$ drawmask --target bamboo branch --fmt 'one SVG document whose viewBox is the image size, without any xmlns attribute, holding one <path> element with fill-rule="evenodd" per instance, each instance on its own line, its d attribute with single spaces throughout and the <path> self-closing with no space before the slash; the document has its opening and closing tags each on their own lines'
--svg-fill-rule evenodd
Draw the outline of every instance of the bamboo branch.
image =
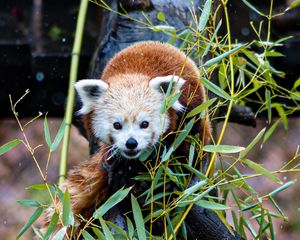
<svg viewBox="0 0 300 240">
<path fill-rule="evenodd" d="M 80 55 L 83 34 L 86 17 L 86 15 L 88 4 L 88 0 L 81 0 L 78 16 L 74 41 L 72 52 L 70 74 L 68 90 L 68 96 L 65 114 L 64 119 L 66 126 L 63 139 L 61 153 L 59 168 L 59 176 L 58 181 L 59 185 L 61 185 L 66 176 L 67 168 L 68 151 L 70 135 L 74 105 L 75 94 L 75 90 L 74 85 L 77 79 L 78 67 Z"/>
</svg>

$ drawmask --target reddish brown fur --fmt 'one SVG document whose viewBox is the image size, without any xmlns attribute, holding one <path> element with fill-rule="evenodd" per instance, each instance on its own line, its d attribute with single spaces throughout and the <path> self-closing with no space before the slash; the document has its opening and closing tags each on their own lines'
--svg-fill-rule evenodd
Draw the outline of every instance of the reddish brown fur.
<svg viewBox="0 0 300 240">
<path fill-rule="evenodd" d="M 140 42 L 122 51 L 110 60 L 103 72 L 101 79 L 110 85 L 114 85 L 114 80 L 121 74 L 134 74 L 140 76 L 141 81 L 149 81 L 157 76 L 177 75 L 186 80 L 182 90 L 180 101 L 183 106 L 188 106 L 190 110 L 202 103 L 205 99 L 205 93 L 203 88 L 199 83 L 199 73 L 197 68 L 193 62 L 183 53 L 170 45 L 157 42 Z M 99 203 L 106 199 L 108 189 L 107 180 L 107 173 L 101 164 L 106 160 L 105 152 L 107 149 L 103 143 L 100 143 L 100 152 L 94 156 L 89 160 L 83 162 L 69 173 L 68 179 L 64 182 L 64 188 L 68 188 L 71 195 L 72 207 L 75 214 L 80 214 L 85 217 L 89 218 L 94 210 L 98 207 Z M 207 119 L 200 122 L 200 133 L 205 144 L 209 142 L 211 132 L 209 120 Z M 175 130 L 177 126 L 177 114 L 172 108 L 169 112 L 170 124 L 169 131 Z M 87 131 L 92 134 L 91 120 L 93 116 L 93 112 L 83 116 L 84 125 Z M 48 224 L 51 217 L 50 210 L 47 219 Z"/>
</svg>

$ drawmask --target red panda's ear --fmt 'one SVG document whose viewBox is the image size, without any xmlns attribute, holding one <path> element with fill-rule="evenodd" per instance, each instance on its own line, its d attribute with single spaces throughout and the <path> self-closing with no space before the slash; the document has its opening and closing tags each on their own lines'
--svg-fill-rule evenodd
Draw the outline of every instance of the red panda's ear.
<svg viewBox="0 0 300 240">
<path fill-rule="evenodd" d="M 150 80 L 149 83 L 149 87 L 156 91 L 160 93 L 167 93 L 167 91 L 170 85 L 171 88 L 170 94 L 179 92 L 186 81 L 178 76 L 174 75 L 167 75 L 169 76 L 164 76 L 156 77 Z M 176 110 L 177 111 L 183 111 L 184 109 L 184 107 L 178 100 L 173 104 L 172 108 Z"/>
<path fill-rule="evenodd" d="M 86 114 L 92 111 L 93 107 L 101 97 L 104 92 L 108 89 L 108 84 L 101 80 L 97 79 L 84 79 L 86 80 L 81 80 L 76 83 L 75 87 L 80 98 L 82 102 L 82 107 L 78 112 L 79 116 L 80 115 Z"/>
</svg>

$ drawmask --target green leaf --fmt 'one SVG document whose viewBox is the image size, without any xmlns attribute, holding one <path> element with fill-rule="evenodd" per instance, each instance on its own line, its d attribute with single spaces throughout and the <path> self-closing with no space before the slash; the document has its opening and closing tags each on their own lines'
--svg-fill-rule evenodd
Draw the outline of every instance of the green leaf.
<svg viewBox="0 0 300 240">
<path fill-rule="evenodd" d="M 192 117 L 200 113 L 206 109 L 210 106 L 215 102 L 217 98 L 213 98 L 209 100 L 205 102 L 204 102 L 198 106 L 196 107 L 188 113 L 186 117 L 188 117 L 186 118 Z"/>
<path fill-rule="evenodd" d="M 195 121 L 195 118 L 192 118 L 184 128 L 179 134 L 178 137 L 177 137 L 172 145 L 175 151 L 177 149 L 187 136 L 192 128 Z"/>
<path fill-rule="evenodd" d="M 273 196 L 277 194 L 282 191 L 283 191 L 291 186 L 295 184 L 296 181 L 290 181 L 286 183 L 273 191 L 268 194 L 269 196 Z"/>
<path fill-rule="evenodd" d="M 109 210 L 124 199 L 128 194 L 132 187 L 131 187 L 124 189 L 122 188 L 120 189 L 115 193 L 104 203 L 94 212 L 93 217 L 97 218 L 101 217 Z"/>
<path fill-rule="evenodd" d="M 192 166 L 194 160 L 195 150 L 195 142 L 193 142 L 190 144 L 189 153 L 189 158 L 188 165 L 191 166 Z"/>
<path fill-rule="evenodd" d="M 264 16 L 266 15 L 261 12 L 251 4 L 247 1 L 246 0 L 242 0 L 245 4 L 246 5 L 251 9 L 258 14 L 262 16 Z"/>
<path fill-rule="evenodd" d="M 218 210 L 226 210 L 230 208 L 230 207 L 227 206 L 222 204 L 217 203 L 204 200 L 198 200 L 195 204 L 199 206 L 207 209 Z"/>
<path fill-rule="evenodd" d="M 128 232 L 129 238 L 132 239 L 134 235 L 134 227 L 132 222 L 126 215 L 126 220 Z"/>
<path fill-rule="evenodd" d="M 168 160 L 173 152 L 174 152 L 174 149 L 172 145 L 169 150 L 166 152 L 164 151 L 162 155 L 161 162 L 164 162 Z"/>
<path fill-rule="evenodd" d="M 160 21 L 166 21 L 166 20 L 165 16 L 163 12 L 159 11 L 157 14 L 157 19 Z"/>
<path fill-rule="evenodd" d="M 268 130 L 265 135 L 263 140 L 263 144 L 266 142 L 273 133 L 277 127 L 281 119 L 280 119 L 276 121 Z"/>
<path fill-rule="evenodd" d="M 38 201 L 32 200 L 21 200 L 16 202 L 18 203 L 18 204 L 22 206 L 33 207 L 40 207 L 41 205 Z"/>
<path fill-rule="evenodd" d="M 13 140 L 5 144 L 0 147 L 0 155 L 1 155 L 9 151 L 21 143 L 22 142 L 18 139 L 14 139 L 16 140 Z"/>
<path fill-rule="evenodd" d="M 288 121 L 287 116 L 284 109 L 281 104 L 275 104 L 275 107 L 279 115 L 280 116 L 284 126 L 285 130 L 289 129 L 288 128 Z"/>
<path fill-rule="evenodd" d="M 245 159 L 241 161 L 256 172 L 265 176 L 271 180 L 276 182 L 278 183 L 282 183 L 282 182 L 279 178 L 274 175 L 269 171 L 265 168 L 261 166 L 261 165 L 254 162 L 250 160 L 246 159 Z"/>
<path fill-rule="evenodd" d="M 205 78 L 201 78 L 201 81 L 204 86 L 212 92 L 217 95 L 227 100 L 231 100 L 232 99 L 231 96 L 222 89 L 207 79 Z"/>
<path fill-rule="evenodd" d="M 238 146 L 222 145 L 207 145 L 205 146 L 204 146 L 203 150 L 207 152 L 225 153 L 237 153 L 242 151 L 246 148 Z"/>
<path fill-rule="evenodd" d="M 289 8 L 294 8 L 300 5 L 300 0 L 296 0 L 294 1 L 290 4 Z"/>
<path fill-rule="evenodd" d="M 50 222 L 48 226 L 48 228 L 43 238 L 43 240 L 48 240 L 49 238 L 56 228 L 58 221 L 59 218 L 58 213 L 54 212 L 54 213 L 51 218 Z"/>
<path fill-rule="evenodd" d="M 168 102 L 167 106 L 167 110 L 171 108 L 178 99 L 180 98 L 181 94 L 180 92 L 176 93 L 175 94 L 171 96 L 171 98 Z"/>
<path fill-rule="evenodd" d="M 26 189 L 31 190 L 47 190 L 47 187 L 45 183 L 41 184 L 34 184 L 27 187 L 26 188 Z"/>
<path fill-rule="evenodd" d="M 92 227 L 93 231 L 98 239 L 99 240 L 106 240 L 104 235 L 103 234 L 98 228 L 94 227 Z"/>
<path fill-rule="evenodd" d="M 27 230 L 39 217 L 42 213 L 43 212 L 43 208 L 42 207 L 38 207 L 35 211 L 31 216 L 29 219 L 19 232 L 16 239 L 18 240 Z"/>
<path fill-rule="evenodd" d="M 151 155 L 154 150 L 154 148 L 152 147 L 150 148 L 148 148 L 143 151 L 139 157 L 139 160 L 143 162 L 144 161 L 148 159 Z"/>
<path fill-rule="evenodd" d="M 240 45 L 216 57 L 211 59 L 206 62 L 205 62 L 203 66 L 205 66 L 209 67 L 221 61 L 222 59 L 227 57 L 232 54 L 236 52 L 240 49 L 247 45 L 248 44 L 243 44 L 241 45 Z"/>
<path fill-rule="evenodd" d="M 170 219 L 168 212 L 166 212 L 166 217 L 168 225 L 168 229 L 169 231 L 167 232 L 171 232 L 171 233 L 173 236 L 174 240 L 177 240 L 173 225 L 173 224 Z M 168 235 L 170 235 L 169 233 Z"/>
<path fill-rule="evenodd" d="M 172 181 L 176 183 L 179 183 L 179 180 L 178 179 L 172 171 L 171 169 L 165 166 L 162 166 L 162 167 L 167 175 L 170 179 Z"/>
<path fill-rule="evenodd" d="M 222 19 L 221 19 L 218 24 L 208 44 L 207 45 L 203 54 L 202 57 L 206 56 L 211 46 L 214 39 L 218 32 L 220 27 L 221 27 L 222 23 Z"/>
<path fill-rule="evenodd" d="M 204 186 L 207 184 L 207 180 L 203 180 L 190 187 L 185 190 L 184 191 L 183 193 L 185 196 L 181 198 L 181 202 L 182 201 L 192 194 L 199 190 Z"/>
<path fill-rule="evenodd" d="M 266 104 L 268 111 L 268 121 L 270 125 L 272 118 L 272 114 L 271 99 L 271 95 L 270 91 L 266 89 L 265 94 Z"/>
<path fill-rule="evenodd" d="M 110 228 L 110 229 L 114 230 L 114 231 L 122 236 L 126 239 L 127 239 L 127 232 L 125 231 L 120 227 L 113 223 L 109 221 L 108 220 L 107 224 Z"/>
<path fill-rule="evenodd" d="M 108 240 L 114 240 L 114 238 L 108 227 L 102 217 L 99 217 L 100 223 L 105 236 L 105 239 Z"/>
<path fill-rule="evenodd" d="M 44 122 L 44 133 L 46 142 L 49 148 L 51 149 L 52 142 L 51 139 L 49 128 L 47 118 L 45 115 Z"/>
<path fill-rule="evenodd" d="M 156 25 L 150 28 L 155 32 L 163 32 L 172 33 L 172 34 L 176 33 L 176 29 L 172 26 L 166 25 Z"/>
<path fill-rule="evenodd" d="M 283 57 L 285 56 L 281 53 L 277 52 L 270 51 L 272 52 L 268 51 L 267 51 L 265 55 L 265 56 L 270 57 Z"/>
<path fill-rule="evenodd" d="M 244 158 L 248 153 L 260 140 L 263 136 L 265 132 L 266 128 L 263 128 L 252 141 L 241 153 L 240 151 L 239 158 Z"/>
<path fill-rule="evenodd" d="M 85 240 L 95 240 L 95 238 L 90 235 L 85 229 L 82 233 L 82 237 L 83 236 Z"/>
<path fill-rule="evenodd" d="M 133 215 L 134 218 L 137 231 L 138 239 L 141 240 L 146 240 L 146 232 L 144 223 L 144 219 L 143 218 L 141 209 L 137 201 L 133 195 L 131 193 L 131 200 Z"/>
<path fill-rule="evenodd" d="M 71 206 L 70 198 L 70 194 L 68 190 L 66 190 L 64 194 L 63 203 L 63 209 L 62 220 L 64 225 L 66 226 L 70 225 L 74 225 L 74 218 Z"/>
<path fill-rule="evenodd" d="M 62 122 L 62 123 L 59 129 L 53 142 L 51 146 L 51 150 L 52 152 L 55 151 L 59 144 L 61 140 L 64 135 L 65 128 L 66 126 L 65 122 Z"/>
<path fill-rule="evenodd" d="M 67 230 L 67 227 L 65 226 L 59 230 L 51 240 L 63 240 Z"/>
<path fill-rule="evenodd" d="M 207 0 L 204 5 L 199 21 L 199 23 L 198 27 L 199 31 L 203 31 L 206 25 L 209 18 L 210 13 L 211 9 L 212 0 Z"/>
</svg>

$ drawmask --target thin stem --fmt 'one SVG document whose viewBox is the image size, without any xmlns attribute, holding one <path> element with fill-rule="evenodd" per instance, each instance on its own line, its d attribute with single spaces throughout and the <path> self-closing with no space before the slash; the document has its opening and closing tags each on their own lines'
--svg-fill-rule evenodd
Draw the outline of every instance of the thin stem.
<svg viewBox="0 0 300 240">
<path fill-rule="evenodd" d="M 71 64 L 69 84 L 68 91 L 68 97 L 65 115 L 64 120 L 66 124 L 63 141 L 62 140 L 62 145 L 60 161 L 59 168 L 59 177 L 58 182 L 60 187 L 65 178 L 67 170 L 68 149 L 69 145 L 70 133 L 72 121 L 74 106 L 75 92 L 74 85 L 77 79 L 78 67 L 80 55 L 83 34 L 88 4 L 89 0 L 81 0 L 78 16 L 75 35 L 74 42 L 71 59 Z"/>
</svg>

